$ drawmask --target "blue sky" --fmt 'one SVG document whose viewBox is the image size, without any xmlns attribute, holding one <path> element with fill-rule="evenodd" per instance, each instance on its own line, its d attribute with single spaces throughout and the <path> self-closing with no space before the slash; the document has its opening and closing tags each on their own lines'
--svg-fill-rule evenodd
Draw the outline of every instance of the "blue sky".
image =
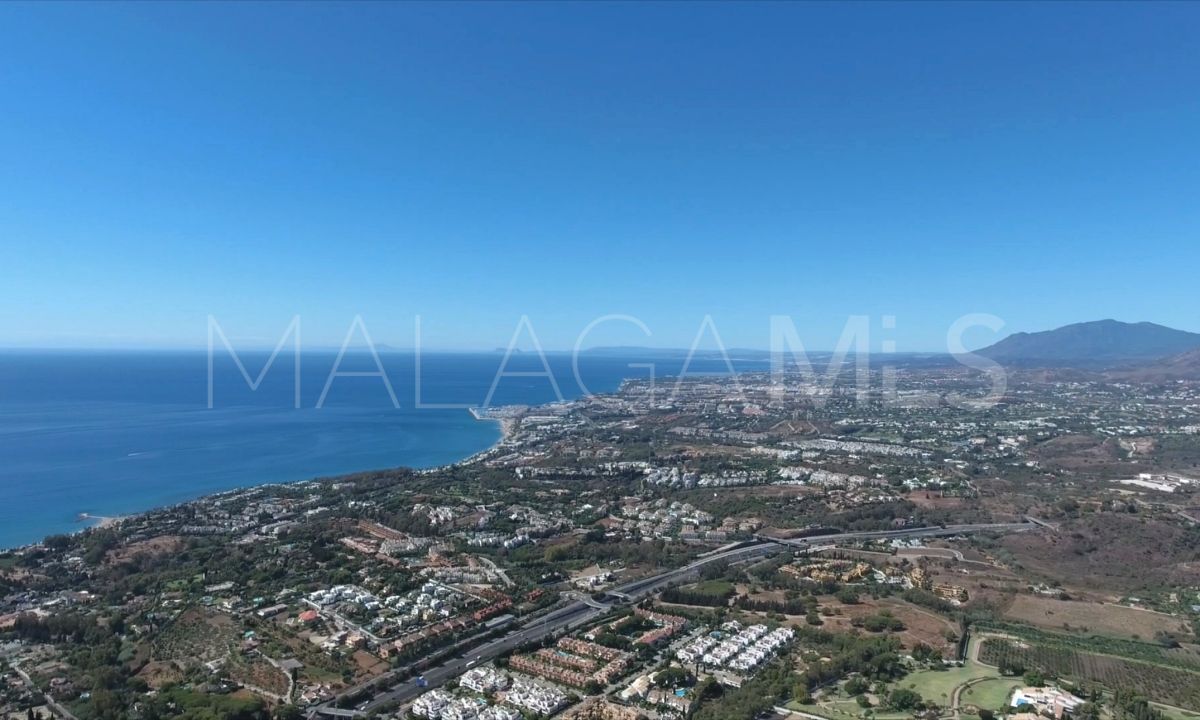
<svg viewBox="0 0 1200 720">
<path fill-rule="evenodd" d="M 939 4 L 382 4 L 0 4 L 0 346 L 188 347 L 204 345 L 210 313 L 236 343 L 272 345 L 294 314 L 302 316 L 306 342 L 336 345 L 359 314 L 377 341 L 411 346 L 414 316 L 421 315 L 427 348 L 491 348 L 504 345 L 526 314 L 546 347 L 569 348 L 591 319 L 614 312 L 637 316 L 653 331 L 649 339 L 631 325 L 611 324 L 587 343 L 688 346 L 708 314 L 729 346 L 767 347 L 770 315 L 789 315 L 809 348 L 831 348 L 850 314 L 895 317 L 898 350 L 944 350 L 947 327 L 964 313 L 991 313 L 1005 320 L 1004 333 L 1107 317 L 1148 320 L 1200 332 L 1195 270 L 1200 266 L 1200 5 L 1192 3 Z M 968 337 L 975 346 L 995 338 L 985 332 Z"/>
</svg>

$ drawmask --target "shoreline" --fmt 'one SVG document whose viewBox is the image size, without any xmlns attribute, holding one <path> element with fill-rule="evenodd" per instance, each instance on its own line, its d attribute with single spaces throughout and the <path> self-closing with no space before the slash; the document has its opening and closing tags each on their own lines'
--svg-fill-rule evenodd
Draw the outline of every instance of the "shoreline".
<svg viewBox="0 0 1200 720">
<path fill-rule="evenodd" d="M 479 408 L 471 408 L 469 411 L 476 420 L 482 422 L 493 422 L 497 424 L 500 430 L 500 437 L 488 447 L 460 460 L 454 462 L 419 470 L 419 474 L 424 474 L 442 471 L 459 466 L 474 464 L 498 449 L 511 438 L 519 424 L 519 416 L 512 416 L 494 417 L 478 412 Z M 517 407 L 526 408 L 526 406 L 500 406 L 504 407 Z"/>
<path fill-rule="evenodd" d="M 77 522 L 85 522 L 92 523 L 89 528 L 84 528 L 78 532 L 89 529 L 102 529 L 114 526 L 133 516 L 108 516 L 94 515 L 87 512 L 80 512 L 77 518 Z"/>
<path fill-rule="evenodd" d="M 122 515 L 107 516 L 81 511 L 76 516 L 75 523 L 88 523 L 87 527 L 82 527 L 62 533 L 49 533 L 34 541 L 12 546 L 0 547 L 0 553 L 20 552 L 43 545 L 46 539 L 57 534 L 76 535 L 90 531 L 116 527 L 126 520 L 134 519 L 146 514 L 170 508 L 178 507 L 227 494 L 279 485 L 281 486 L 332 479 L 341 475 L 268 482 L 201 494 L 182 502 L 152 507 Z M 408 466 L 398 465 L 378 470 L 407 468 L 421 474 L 441 471 L 458 466 L 472 464 L 496 451 L 512 436 L 519 424 L 519 415 L 527 411 L 528 405 L 513 406 L 497 406 L 495 410 L 505 414 L 496 416 L 477 408 L 470 408 L 469 412 L 477 422 L 495 422 L 501 431 L 499 437 L 489 446 L 462 459 L 417 470 Z M 357 470 L 343 474 L 353 474 L 371 470 Z"/>
<path fill-rule="evenodd" d="M 631 382 L 638 379 L 628 376 L 629 368 L 625 366 L 604 381 L 605 390 L 546 400 L 533 405 L 516 403 L 486 407 L 477 406 L 465 407 L 476 421 L 496 421 L 500 430 L 499 436 L 489 445 L 464 457 L 425 466 L 404 462 L 402 457 L 390 463 L 386 457 L 379 464 L 367 463 L 362 466 L 335 470 L 321 474 L 307 475 L 301 467 L 273 479 L 259 481 L 252 477 L 242 478 L 241 483 L 225 488 L 200 489 L 194 494 L 180 493 L 169 498 L 151 499 L 144 505 L 134 501 L 127 506 L 112 508 L 101 508 L 99 512 L 109 512 L 111 517 L 78 510 L 93 503 L 92 499 L 80 498 L 74 509 L 60 502 L 61 514 L 51 517 L 39 518 L 39 522 L 30 526 L 31 536 L 16 536 L 0 542 L 0 552 L 14 552 L 41 545 L 46 538 L 59 534 L 73 534 L 93 529 L 106 528 L 125 520 L 232 492 L 239 492 L 269 486 L 326 480 L 358 473 L 402 468 L 422 473 L 475 463 L 495 452 L 511 438 L 519 423 L 519 419 L 532 408 L 550 404 L 575 402 L 587 395 L 601 396 L 618 394 Z M 80 522 L 96 520 L 94 525 L 79 527 Z M 735 371 L 739 374 L 753 368 L 744 368 Z M 660 377 L 674 377 L 669 372 Z M 720 369 L 713 374 L 725 374 Z"/>
</svg>

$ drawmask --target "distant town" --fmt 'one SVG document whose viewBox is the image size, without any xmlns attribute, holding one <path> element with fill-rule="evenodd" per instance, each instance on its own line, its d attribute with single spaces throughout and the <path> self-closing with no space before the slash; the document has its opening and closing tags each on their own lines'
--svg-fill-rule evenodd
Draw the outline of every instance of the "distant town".
<svg viewBox="0 0 1200 720">
<path fill-rule="evenodd" d="M 988 379 L 955 365 L 906 368 L 890 391 L 862 395 L 850 367 L 835 384 L 793 373 L 688 378 L 666 386 L 630 380 L 616 393 L 545 406 L 490 409 L 479 416 L 504 418 L 506 436 L 497 446 L 458 465 L 422 472 L 395 470 L 225 493 L 59 537 L 0 555 L 3 712 L 11 718 L 429 718 L 433 720 L 756 718 L 769 716 L 814 719 L 1177 718 L 1200 717 L 1200 512 L 1200 384 L 1137 384 L 1053 371 L 1014 371 L 1004 395 L 983 404 Z"/>
</svg>

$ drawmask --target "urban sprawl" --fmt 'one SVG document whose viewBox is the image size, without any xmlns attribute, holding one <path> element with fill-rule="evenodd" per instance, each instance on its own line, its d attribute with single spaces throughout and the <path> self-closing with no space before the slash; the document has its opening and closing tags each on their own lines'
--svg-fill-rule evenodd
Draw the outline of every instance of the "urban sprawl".
<svg viewBox="0 0 1200 720">
<path fill-rule="evenodd" d="M 1200 717 L 1200 384 L 1133 384 L 1052 372 L 1014 372 L 1002 397 L 989 397 L 989 379 L 961 366 L 913 365 L 896 374 L 887 393 L 877 372 L 865 392 L 851 367 L 835 383 L 797 373 L 690 377 L 671 383 L 626 382 L 619 392 L 549 405 L 478 410 L 479 418 L 503 420 L 506 436 L 494 448 L 458 465 L 426 471 L 395 470 L 235 491 L 116 521 L 0 554 L 0 717 L 89 719 L 427 718 L 431 720 L 644 719 L 971 720 L 1047 717 L 1086 720 L 1177 720 Z"/>
</svg>

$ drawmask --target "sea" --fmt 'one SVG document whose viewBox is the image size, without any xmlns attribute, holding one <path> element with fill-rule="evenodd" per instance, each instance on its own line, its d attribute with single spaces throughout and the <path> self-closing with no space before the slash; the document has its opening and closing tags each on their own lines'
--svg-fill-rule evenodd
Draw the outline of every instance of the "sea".
<svg viewBox="0 0 1200 720">
<path fill-rule="evenodd" d="M 330 352 L 278 353 L 213 353 L 202 351 L 153 352 L 29 351 L 0 351 L 0 549 L 33 543 L 50 534 L 79 531 L 102 517 L 120 517 L 230 489 L 396 467 L 428 468 L 457 462 L 494 445 L 501 436 L 497 422 L 476 419 L 469 407 L 539 404 L 616 391 L 624 379 L 654 377 L 658 383 L 685 370 L 685 356 L 659 353 L 586 353 L 573 360 L 571 354 L 506 353 L 349 353 L 341 358 Z M 687 375 L 729 373 L 723 357 L 693 357 L 686 367 Z M 737 372 L 767 367 L 763 358 L 733 359 Z"/>
</svg>

